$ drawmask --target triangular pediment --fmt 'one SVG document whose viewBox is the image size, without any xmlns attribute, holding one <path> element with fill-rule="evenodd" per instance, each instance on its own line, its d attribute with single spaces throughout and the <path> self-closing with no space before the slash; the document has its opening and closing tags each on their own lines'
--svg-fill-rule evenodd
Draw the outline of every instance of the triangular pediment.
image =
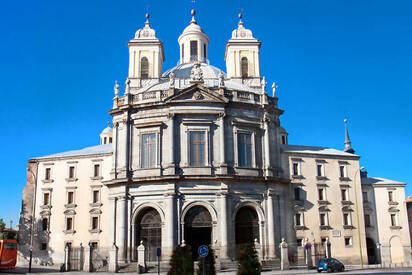
<svg viewBox="0 0 412 275">
<path fill-rule="evenodd" d="M 215 91 L 209 89 L 200 84 L 193 84 L 193 85 L 179 91 L 175 94 L 167 99 L 166 98 L 166 102 L 199 102 L 212 103 L 210 102 L 219 103 L 227 103 L 228 99 Z"/>
</svg>

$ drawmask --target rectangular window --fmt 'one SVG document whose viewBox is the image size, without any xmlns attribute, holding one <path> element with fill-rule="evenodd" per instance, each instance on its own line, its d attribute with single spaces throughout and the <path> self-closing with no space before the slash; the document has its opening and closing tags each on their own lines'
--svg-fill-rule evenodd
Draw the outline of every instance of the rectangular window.
<svg viewBox="0 0 412 275">
<path fill-rule="evenodd" d="M 294 194 L 295 200 L 301 200 L 301 188 L 295 188 L 294 190 Z"/>
<path fill-rule="evenodd" d="M 296 213 L 295 216 L 296 222 L 296 226 L 302 226 L 301 218 L 301 216 L 302 218 L 301 213 Z"/>
<path fill-rule="evenodd" d="M 184 43 L 182 43 L 181 54 L 182 52 L 182 58 L 181 56 L 182 60 L 182 64 L 183 64 L 184 54 Z"/>
<path fill-rule="evenodd" d="M 95 230 L 99 228 L 98 225 L 98 217 L 92 217 L 92 230 Z"/>
<path fill-rule="evenodd" d="M 341 195 L 342 201 L 348 201 L 348 190 L 346 189 L 341 189 Z"/>
<path fill-rule="evenodd" d="M 295 162 L 293 164 L 293 174 L 294 176 L 298 176 L 299 174 L 299 163 Z"/>
<path fill-rule="evenodd" d="M 98 242 L 90 242 L 90 247 L 93 249 L 97 249 L 98 247 Z"/>
<path fill-rule="evenodd" d="M 96 177 L 100 176 L 100 166 L 99 164 L 95 164 L 94 167 L 94 174 L 93 172 L 94 177 Z"/>
<path fill-rule="evenodd" d="M 388 198 L 389 202 L 393 202 L 393 191 L 388 191 Z"/>
<path fill-rule="evenodd" d="M 321 213 L 320 216 L 320 225 L 322 226 L 326 226 L 327 224 L 326 215 L 325 213 Z"/>
<path fill-rule="evenodd" d="M 350 216 L 350 214 L 348 213 L 344 213 L 343 216 L 344 221 L 344 225 L 349 226 L 347 225 L 351 225 Z"/>
<path fill-rule="evenodd" d="M 66 230 L 73 230 L 73 218 L 69 217 L 67 218 L 66 219 Z"/>
<path fill-rule="evenodd" d="M 366 227 L 370 227 L 371 225 L 371 219 L 369 214 L 365 214 L 364 216 L 365 224 Z"/>
<path fill-rule="evenodd" d="M 321 164 L 317 164 L 317 176 L 320 177 L 324 176 L 323 173 L 323 165 Z"/>
<path fill-rule="evenodd" d="M 42 229 L 43 231 L 47 231 L 48 229 L 48 218 L 43 218 L 42 221 Z"/>
<path fill-rule="evenodd" d="M 296 239 L 297 243 L 296 242 L 297 246 L 298 247 L 302 247 L 303 239 L 301 238 Z"/>
<path fill-rule="evenodd" d="M 391 214 L 391 226 L 397 226 L 397 223 L 396 214 Z"/>
<path fill-rule="evenodd" d="M 190 41 L 190 53 L 191 57 L 190 57 L 192 61 L 194 61 L 198 59 L 198 52 L 197 45 L 197 41 Z"/>
<path fill-rule="evenodd" d="M 325 196 L 325 189 L 323 188 L 319 188 L 318 191 L 318 200 L 323 201 L 326 199 Z"/>
<path fill-rule="evenodd" d="M 340 176 L 341 178 L 345 178 L 346 176 L 345 165 L 341 165 L 339 166 Z"/>
<path fill-rule="evenodd" d="M 45 171 L 45 180 L 50 180 L 51 176 L 51 168 L 46 168 Z"/>
<path fill-rule="evenodd" d="M 156 163 L 156 134 L 152 133 L 150 134 L 143 134 L 142 137 L 142 168 L 148 168 L 155 167 Z"/>
<path fill-rule="evenodd" d="M 363 203 L 364 202 L 368 202 L 368 193 L 366 192 L 362 192 Z"/>
<path fill-rule="evenodd" d="M 69 191 L 68 193 L 67 191 L 67 204 L 73 204 L 74 202 L 74 193 L 73 191 Z"/>
<path fill-rule="evenodd" d="M 204 57 L 206 60 L 207 56 L 207 49 L 206 44 L 203 44 L 204 53 Z"/>
<path fill-rule="evenodd" d="M 50 200 L 49 202 L 49 200 L 50 194 L 48 193 L 44 193 L 43 198 L 43 205 L 49 205 Z"/>
<path fill-rule="evenodd" d="M 190 134 L 190 165 L 193 166 L 204 166 L 205 164 L 205 160 L 206 142 L 205 137 L 206 139 L 205 132 L 203 131 L 191 131 Z"/>
<path fill-rule="evenodd" d="M 238 133 L 238 150 L 239 166 L 244 167 L 251 167 L 252 165 L 252 135 L 247 133 Z"/>
<path fill-rule="evenodd" d="M 98 203 L 100 201 L 100 197 L 99 194 L 100 196 L 99 192 L 100 194 L 99 190 L 94 190 L 93 193 L 93 203 Z"/>
<path fill-rule="evenodd" d="M 75 167 L 74 166 L 70 166 L 69 169 L 69 178 L 72 179 L 75 177 Z"/>
<path fill-rule="evenodd" d="M 345 246 L 351 246 L 352 244 L 352 237 L 346 237 L 344 238 Z"/>
<path fill-rule="evenodd" d="M 47 243 L 41 243 L 41 245 L 40 250 L 47 250 Z"/>
</svg>

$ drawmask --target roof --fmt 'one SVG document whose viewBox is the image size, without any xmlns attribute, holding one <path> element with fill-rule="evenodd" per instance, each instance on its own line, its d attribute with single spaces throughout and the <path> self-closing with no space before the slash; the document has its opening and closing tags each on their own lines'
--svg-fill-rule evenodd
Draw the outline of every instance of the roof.
<svg viewBox="0 0 412 275">
<path fill-rule="evenodd" d="M 309 154 L 330 155 L 349 157 L 359 157 L 359 156 L 335 149 L 326 147 L 305 146 L 299 145 L 292 145 L 280 144 L 282 152 L 291 153 Z"/>
<path fill-rule="evenodd" d="M 404 185 L 405 183 L 400 182 L 388 179 L 377 177 L 362 177 L 361 180 L 362 184 L 380 184 L 384 185 L 391 184 L 397 185 L 400 184 Z"/>
<path fill-rule="evenodd" d="M 185 64 L 180 64 L 166 71 L 163 75 L 163 77 L 169 77 L 170 73 L 173 72 L 175 77 L 175 78 L 188 79 L 190 78 L 191 72 L 194 65 L 194 63 L 187 63 Z M 203 75 L 203 79 L 217 79 L 221 70 L 214 66 L 205 63 L 201 63 L 201 68 Z"/>
<path fill-rule="evenodd" d="M 81 156 L 93 155 L 111 153 L 113 149 L 112 148 L 112 144 L 103 144 L 105 145 L 100 145 L 96 146 L 88 147 L 78 150 L 75 150 L 58 153 L 44 156 L 35 158 L 33 159 L 43 160 L 41 159 L 56 158 L 66 157 Z"/>
<path fill-rule="evenodd" d="M 103 134 L 112 134 L 113 131 L 111 127 L 109 126 L 108 126 L 100 133 Z"/>
</svg>

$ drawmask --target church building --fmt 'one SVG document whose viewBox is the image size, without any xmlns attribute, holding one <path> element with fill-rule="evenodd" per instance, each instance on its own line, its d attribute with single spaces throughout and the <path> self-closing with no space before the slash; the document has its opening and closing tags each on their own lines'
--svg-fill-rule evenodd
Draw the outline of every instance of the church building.
<svg viewBox="0 0 412 275">
<path fill-rule="evenodd" d="M 268 95 L 266 82 L 260 71 L 260 42 L 240 19 L 226 45 L 224 56 L 226 72 L 209 64 L 208 55 L 209 37 L 197 23 L 194 9 L 191 20 L 178 39 L 180 53 L 178 65 L 163 71 L 164 46 L 147 19 L 143 28 L 138 30 L 129 42 L 129 67 L 123 94 L 117 81 L 114 87 L 113 107 L 109 112 L 113 121 L 100 135 L 100 145 L 72 151 L 34 158 L 28 161 L 27 184 L 24 190 L 20 227 L 20 258 L 28 259 L 28 246 L 32 245 L 35 262 L 43 264 L 61 264 L 71 259 L 73 268 L 82 269 L 81 260 L 74 264 L 76 249 L 92 249 L 96 252 L 91 260 L 95 265 L 101 258 L 113 263 L 110 252 L 113 247 L 118 248 L 117 261 L 121 267 L 138 261 L 138 246 L 143 245 L 147 266 L 157 266 L 157 248 L 161 248 L 161 266 L 166 267 L 174 248 L 179 245 L 189 245 L 196 256 L 199 245 L 208 245 L 214 249 L 221 269 L 234 268 L 240 247 L 246 244 L 254 244 L 264 268 L 278 268 L 282 238 L 288 243 L 290 265 L 303 266 L 309 254 L 313 263 L 324 256 L 340 259 L 346 264 L 373 263 L 410 263 L 411 249 L 403 183 L 369 177 L 359 166 L 359 157 L 352 149 L 347 129 L 344 150 L 288 144 L 288 134 L 279 121 L 284 110 L 279 109 L 275 83 L 272 87 L 273 96 Z"/>
</svg>

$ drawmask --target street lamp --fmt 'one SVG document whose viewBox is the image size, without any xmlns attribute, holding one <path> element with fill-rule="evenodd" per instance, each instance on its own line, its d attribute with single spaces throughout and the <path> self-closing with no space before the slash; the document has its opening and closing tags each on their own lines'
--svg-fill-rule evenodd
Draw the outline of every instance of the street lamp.
<svg viewBox="0 0 412 275">
<path fill-rule="evenodd" d="M 355 173 L 354 180 L 355 198 L 356 213 L 357 221 L 358 240 L 359 244 L 360 256 L 360 264 L 361 270 L 363 267 L 362 248 L 361 239 L 360 229 L 359 214 L 358 203 L 357 192 L 356 183 L 357 175 L 360 171 L 365 169 L 363 166 L 359 168 L 361 169 L 357 169 Z"/>
<path fill-rule="evenodd" d="M 36 200 L 37 188 L 37 175 L 29 168 L 27 168 L 27 171 L 31 173 L 34 179 L 34 185 L 35 183 L 34 191 L 34 195 L 32 209 L 31 221 L 30 236 L 30 244 L 29 251 L 30 255 L 29 264 L 29 268 L 28 273 L 31 273 L 32 259 L 33 241 L 33 234 L 35 215 Z"/>
</svg>

